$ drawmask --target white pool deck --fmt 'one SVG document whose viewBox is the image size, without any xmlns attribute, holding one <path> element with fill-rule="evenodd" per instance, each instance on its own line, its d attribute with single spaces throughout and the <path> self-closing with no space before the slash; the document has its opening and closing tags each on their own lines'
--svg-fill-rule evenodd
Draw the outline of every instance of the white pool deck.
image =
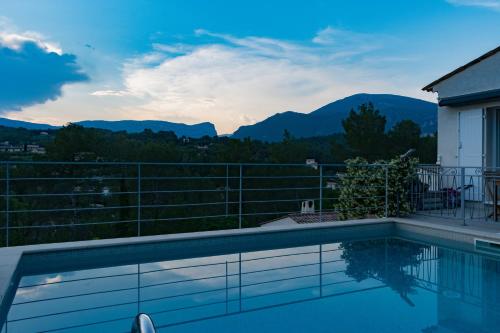
<svg viewBox="0 0 500 333">
<path fill-rule="evenodd" d="M 426 231 L 427 235 L 437 234 L 441 237 L 450 233 L 449 239 L 470 241 L 475 238 L 487 239 L 500 242 L 500 222 L 468 221 L 465 227 L 462 221 L 418 216 L 408 218 L 384 218 L 341 221 L 324 221 L 320 223 L 309 223 L 305 224 L 287 223 L 268 224 L 262 227 L 242 229 L 201 232 L 151 236 L 84 241 L 34 245 L 0 248 L 0 305 L 13 282 L 14 275 L 23 254 L 38 254 L 63 251 L 92 249 L 134 245 L 163 242 L 169 242 L 212 238 L 229 237 L 247 235 L 258 235 L 283 232 L 327 228 L 341 228 L 365 225 L 379 225 L 391 223 L 408 229 L 415 228 Z"/>
</svg>

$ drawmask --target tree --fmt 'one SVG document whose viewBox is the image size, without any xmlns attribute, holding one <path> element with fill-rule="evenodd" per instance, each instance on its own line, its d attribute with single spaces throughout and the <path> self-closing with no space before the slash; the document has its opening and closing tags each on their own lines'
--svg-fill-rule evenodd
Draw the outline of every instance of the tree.
<svg viewBox="0 0 500 333">
<path fill-rule="evenodd" d="M 292 135 L 289 131 L 288 129 L 285 129 L 283 133 L 283 137 L 282 142 L 284 143 L 288 143 L 294 139 Z"/>
<path fill-rule="evenodd" d="M 417 151 L 417 155 L 419 159 L 422 163 L 435 163 L 437 158 L 437 133 L 430 135 L 426 135 L 420 138 L 420 142 Z"/>
<path fill-rule="evenodd" d="M 395 124 L 388 134 L 390 146 L 393 154 L 399 155 L 404 153 L 410 149 L 418 149 L 419 147 L 421 132 L 420 126 L 412 120 L 404 120 Z"/>
<path fill-rule="evenodd" d="M 106 145 L 106 141 L 104 136 L 105 131 L 92 128 L 88 129 L 76 124 L 69 124 L 58 131 L 53 143 L 48 146 L 48 152 L 50 157 L 56 160 L 75 160 L 76 155 L 84 153 L 91 155 L 95 158 L 95 156 L 100 156 Z"/>
<path fill-rule="evenodd" d="M 307 145 L 303 140 L 297 139 L 285 128 L 283 135 L 283 139 L 281 142 L 271 143 L 270 146 L 270 159 L 272 163 L 303 163 L 308 156 L 308 152 Z"/>
<path fill-rule="evenodd" d="M 330 146 L 330 150 L 331 158 L 334 163 L 341 163 L 348 159 L 352 157 L 349 153 L 349 152 L 346 146 L 345 139 L 342 137 L 333 136 L 331 140 Z"/>
<path fill-rule="evenodd" d="M 375 109 L 372 103 L 359 105 L 358 112 L 351 110 L 348 117 L 341 122 L 344 129 L 346 142 L 354 155 L 364 157 L 369 161 L 373 161 L 387 156 L 386 145 L 386 137 L 385 132 L 386 120 L 385 116 L 380 115 L 379 111 Z"/>
</svg>

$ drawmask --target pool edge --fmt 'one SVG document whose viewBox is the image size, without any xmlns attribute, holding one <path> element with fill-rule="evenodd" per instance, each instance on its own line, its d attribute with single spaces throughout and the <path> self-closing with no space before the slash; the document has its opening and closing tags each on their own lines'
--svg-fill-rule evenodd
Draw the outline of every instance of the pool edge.
<svg viewBox="0 0 500 333">
<path fill-rule="evenodd" d="M 432 223 L 409 218 L 379 218 L 369 219 L 325 222 L 321 223 L 249 228 L 176 234 L 136 237 L 111 239 L 71 242 L 21 246 L 0 249 L 0 322 L 2 324 L 8 310 L 7 304 L 15 291 L 13 287 L 19 276 L 19 267 L 23 256 L 28 255 L 78 250 L 85 250 L 145 244 L 186 241 L 201 239 L 209 239 L 233 237 L 237 236 L 266 235 L 287 232 L 327 229 L 348 229 L 355 226 L 384 225 L 390 224 L 394 226 L 397 236 L 412 233 L 429 237 L 445 239 L 456 242 L 473 244 L 475 238 L 481 238 L 489 240 L 500 241 L 500 234 L 477 230 L 461 226 L 455 226 Z"/>
</svg>

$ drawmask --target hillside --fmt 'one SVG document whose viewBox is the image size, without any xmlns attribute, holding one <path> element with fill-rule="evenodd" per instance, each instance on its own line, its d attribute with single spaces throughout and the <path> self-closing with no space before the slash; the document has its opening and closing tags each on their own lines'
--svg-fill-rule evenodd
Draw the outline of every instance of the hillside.
<svg viewBox="0 0 500 333">
<path fill-rule="evenodd" d="M 46 124 L 32 123 L 30 122 L 14 120 L 6 118 L 0 118 L 0 126 L 8 127 L 13 128 L 22 128 L 30 130 L 43 130 L 52 129 L 56 129 L 59 127 Z"/>
<path fill-rule="evenodd" d="M 76 122 L 74 123 L 85 127 L 102 129 L 114 131 L 125 131 L 129 133 L 138 133 L 148 129 L 152 130 L 153 132 L 168 131 L 173 131 L 179 137 L 183 136 L 195 138 L 199 138 L 205 136 L 216 136 L 217 134 L 215 127 L 212 123 L 207 122 L 198 124 L 190 125 L 179 123 L 175 123 L 164 121 L 159 121 L 147 120 L 143 121 L 127 120 L 115 121 L 93 120 Z M 54 126 L 46 124 L 41 124 L 23 121 L 14 120 L 6 118 L 0 118 L 0 126 L 15 128 L 22 128 L 30 130 L 40 130 L 57 129 L 61 126 Z"/>
<path fill-rule="evenodd" d="M 342 120 L 347 117 L 350 110 L 355 109 L 361 104 L 371 102 L 387 119 L 386 129 L 390 129 L 396 122 L 406 119 L 412 120 L 419 124 L 424 134 L 434 133 L 437 129 L 437 104 L 409 97 L 385 94 L 357 94 L 328 104 L 312 112 L 307 114 L 290 111 L 276 114 L 254 125 L 242 126 L 233 134 L 233 138 L 243 138 L 248 137 L 265 141 L 280 141 L 286 128 L 294 137 L 308 137 L 329 135 L 342 132 Z"/>
<path fill-rule="evenodd" d="M 142 121 L 129 120 L 115 121 L 92 120 L 77 122 L 75 123 L 84 127 L 92 128 L 105 129 L 115 131 L 125 131 L 129 133 L 138 133 L 144 131 L 144 129 L 149 129 L 154 132 L 165 131 L 174 131 L 178 137 L 185 136 L 187 137 L 198 138 L 206 135 L 211 137 L 217 135 L 215 127 L 212 123 L 207 122 L 191 125 L 180 123 L 175 123 L 163 121 L 146 120 Z"/>
</svg>

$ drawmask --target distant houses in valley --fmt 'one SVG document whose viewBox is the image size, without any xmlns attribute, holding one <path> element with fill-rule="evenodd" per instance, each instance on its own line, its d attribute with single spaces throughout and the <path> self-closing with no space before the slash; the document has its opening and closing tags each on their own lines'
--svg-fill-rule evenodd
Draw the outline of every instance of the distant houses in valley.
<svg viewBox="0 0 500 333">
<path fill-rule="evenodd" d="M 8 141 L 7 141 L 0 143 L 0 153 L 24 153 L 41 154 L 45 154 L 47 150 L 43 147 L 37 144 L 12 144 Z"/>
</svg>

